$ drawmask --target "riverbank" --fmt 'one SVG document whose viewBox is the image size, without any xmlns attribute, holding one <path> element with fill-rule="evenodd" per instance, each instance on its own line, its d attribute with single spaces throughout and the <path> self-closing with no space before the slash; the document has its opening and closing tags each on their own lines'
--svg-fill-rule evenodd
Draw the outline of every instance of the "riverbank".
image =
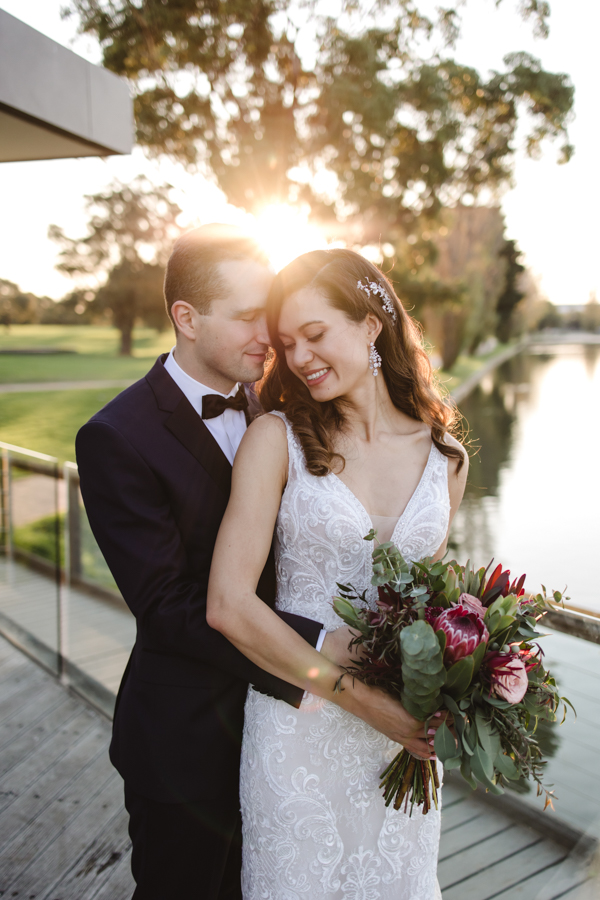
<svg viewBox="0 0 600 900">
<path fill-rule="evenodd" d="M 469 374 L 464 374 L 463 378 L 458 377 L 455 384 L 449 386 L 449 394 L 452 400 L 458 404 L 473 391 L 485 376 L 507 360 L 515 356 L 526 348 L 530 342 L 530 336 L 526 336 L 508 345 L 501 345 L 485 357 L 477 358 L 470 358 L 470 362 L 479 362 L 478 367 Z"/>
<path fill-rule="evenodd" d="M 528 334 L 508 345 L 499 345 L 491 353 L 481 357 L 461 357 L 450 373 L 441 373 L 440 381 L 447 389 L 452 400 L 458 405 L 474 390 L 484 377 L 506 361 L 526 349 L 531 352 L 540 353 L 553 346 L 588 345 L 600 345 L 600 334 L 594 333 L 551 329 L 545 331 Z"/>
</svg>

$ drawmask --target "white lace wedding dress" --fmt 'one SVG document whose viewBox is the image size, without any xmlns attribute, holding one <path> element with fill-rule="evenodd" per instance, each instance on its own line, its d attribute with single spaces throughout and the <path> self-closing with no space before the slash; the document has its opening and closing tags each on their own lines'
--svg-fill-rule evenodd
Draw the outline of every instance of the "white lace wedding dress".
<svg viewBox="0 0 600 900">
<path fill-rule="evenodd" d="M 244 900 L 434 900 L 441 897 L 436 875 L 441 814 L 433 809 L 424 817 L 415 807 L 412 817 L 391 807 L 386 810 L 379 787 L 379 776 L 400 747 L 336 705 L 308 694 L 298 709 L 250 689 L 246 705 L 241 770 L 241 801 L 243 820 L 243 860 L 242 883 Z M 351 584 L 360 591 L 368 587 L 367 600 L 372 606 L 377 592 L 370 585 L 372 543 L 362 540 L 373 525 L 364 507 L 337 476 L 315 477 L 306 470 L 302 449 L 283 414 L 288 436 L 289 470 L 276 527 L 277 608 L 322 621 L 328 631 L 342 624 L 331 606 L 337 583 Z M 447 458 L 433 445 L 420 482 L 393 531 L 392 538 L 407 560 L 433 554 L 444 541 L 449 515 Z"/>
</svg>

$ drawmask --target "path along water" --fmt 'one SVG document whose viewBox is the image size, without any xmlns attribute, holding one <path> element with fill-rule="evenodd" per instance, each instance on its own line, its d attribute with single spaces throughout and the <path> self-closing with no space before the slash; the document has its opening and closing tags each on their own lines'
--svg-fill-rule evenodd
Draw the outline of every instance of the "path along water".
<svg viewBox="0 0 600 900">
<path fill-rule="evenodd" d="M 566 588 L 572 605 L 600 613 L 600 579 L 596 573 L 600 532 L 600 415 L 600 346 L 575 344 L 556 346 L 532 346 L 484 377 L 480 385 L 459 404 L 468 424 L 472 458 L 465 499 L 452 527 L 451 549 L 456 558 L 486 565 L 493 556 L 515 575 L 527 572 L 527 589 L 538 590 L 543 582 L 549 590 Z"/>
</svg>

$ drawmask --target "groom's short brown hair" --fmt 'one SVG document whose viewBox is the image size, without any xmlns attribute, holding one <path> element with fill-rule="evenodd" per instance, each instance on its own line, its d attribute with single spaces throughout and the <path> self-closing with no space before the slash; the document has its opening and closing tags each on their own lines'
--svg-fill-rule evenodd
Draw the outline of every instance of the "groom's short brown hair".
<svg viewBox="0 0 600 900">
<path fill-rule="evenodd" d="M 180 237 L 175 243 L 167 265 L 164 284 L 164 294 L 167 312 L 172 322 L 171 306 L 178 301 L 187 302 L 202 314 L 209 314 L 212 302 L 226 290 L 218 269 L 218 263 L 246 259 L 254 260 L 266 266 L 271 266 L 266 253 L 254 239 L 237 227 L 221 224 L 210 224 L 191 230 Z"/>
</svg>

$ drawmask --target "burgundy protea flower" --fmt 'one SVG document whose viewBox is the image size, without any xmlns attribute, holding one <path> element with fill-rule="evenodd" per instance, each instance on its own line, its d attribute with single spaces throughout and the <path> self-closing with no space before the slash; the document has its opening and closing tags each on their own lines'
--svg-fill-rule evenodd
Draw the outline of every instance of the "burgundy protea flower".
<svg viewBox="0 0 600 900">
<path fill-rule="evenodd" d="M 444 654 L 444 664 L 448 666 L 473 653 L 479 644 L 489 640 L 489 634 L 483 621 L 478 614 L 471 612 L 466 606 L 457 605 L 443 611 L 437 618 L 432 626 L 436 632 L 442 630 L 446 636 L 446 646 Z"/>
<path fill-rule="evenodd" d="M 527 667 L 519 654 L 493 652 L 486 655 L 484 663 L 490 677 L 490 692 L 503 699 L 513 704 L 517 704 L 523 699 L 528 687 Z"/>
</svg>

